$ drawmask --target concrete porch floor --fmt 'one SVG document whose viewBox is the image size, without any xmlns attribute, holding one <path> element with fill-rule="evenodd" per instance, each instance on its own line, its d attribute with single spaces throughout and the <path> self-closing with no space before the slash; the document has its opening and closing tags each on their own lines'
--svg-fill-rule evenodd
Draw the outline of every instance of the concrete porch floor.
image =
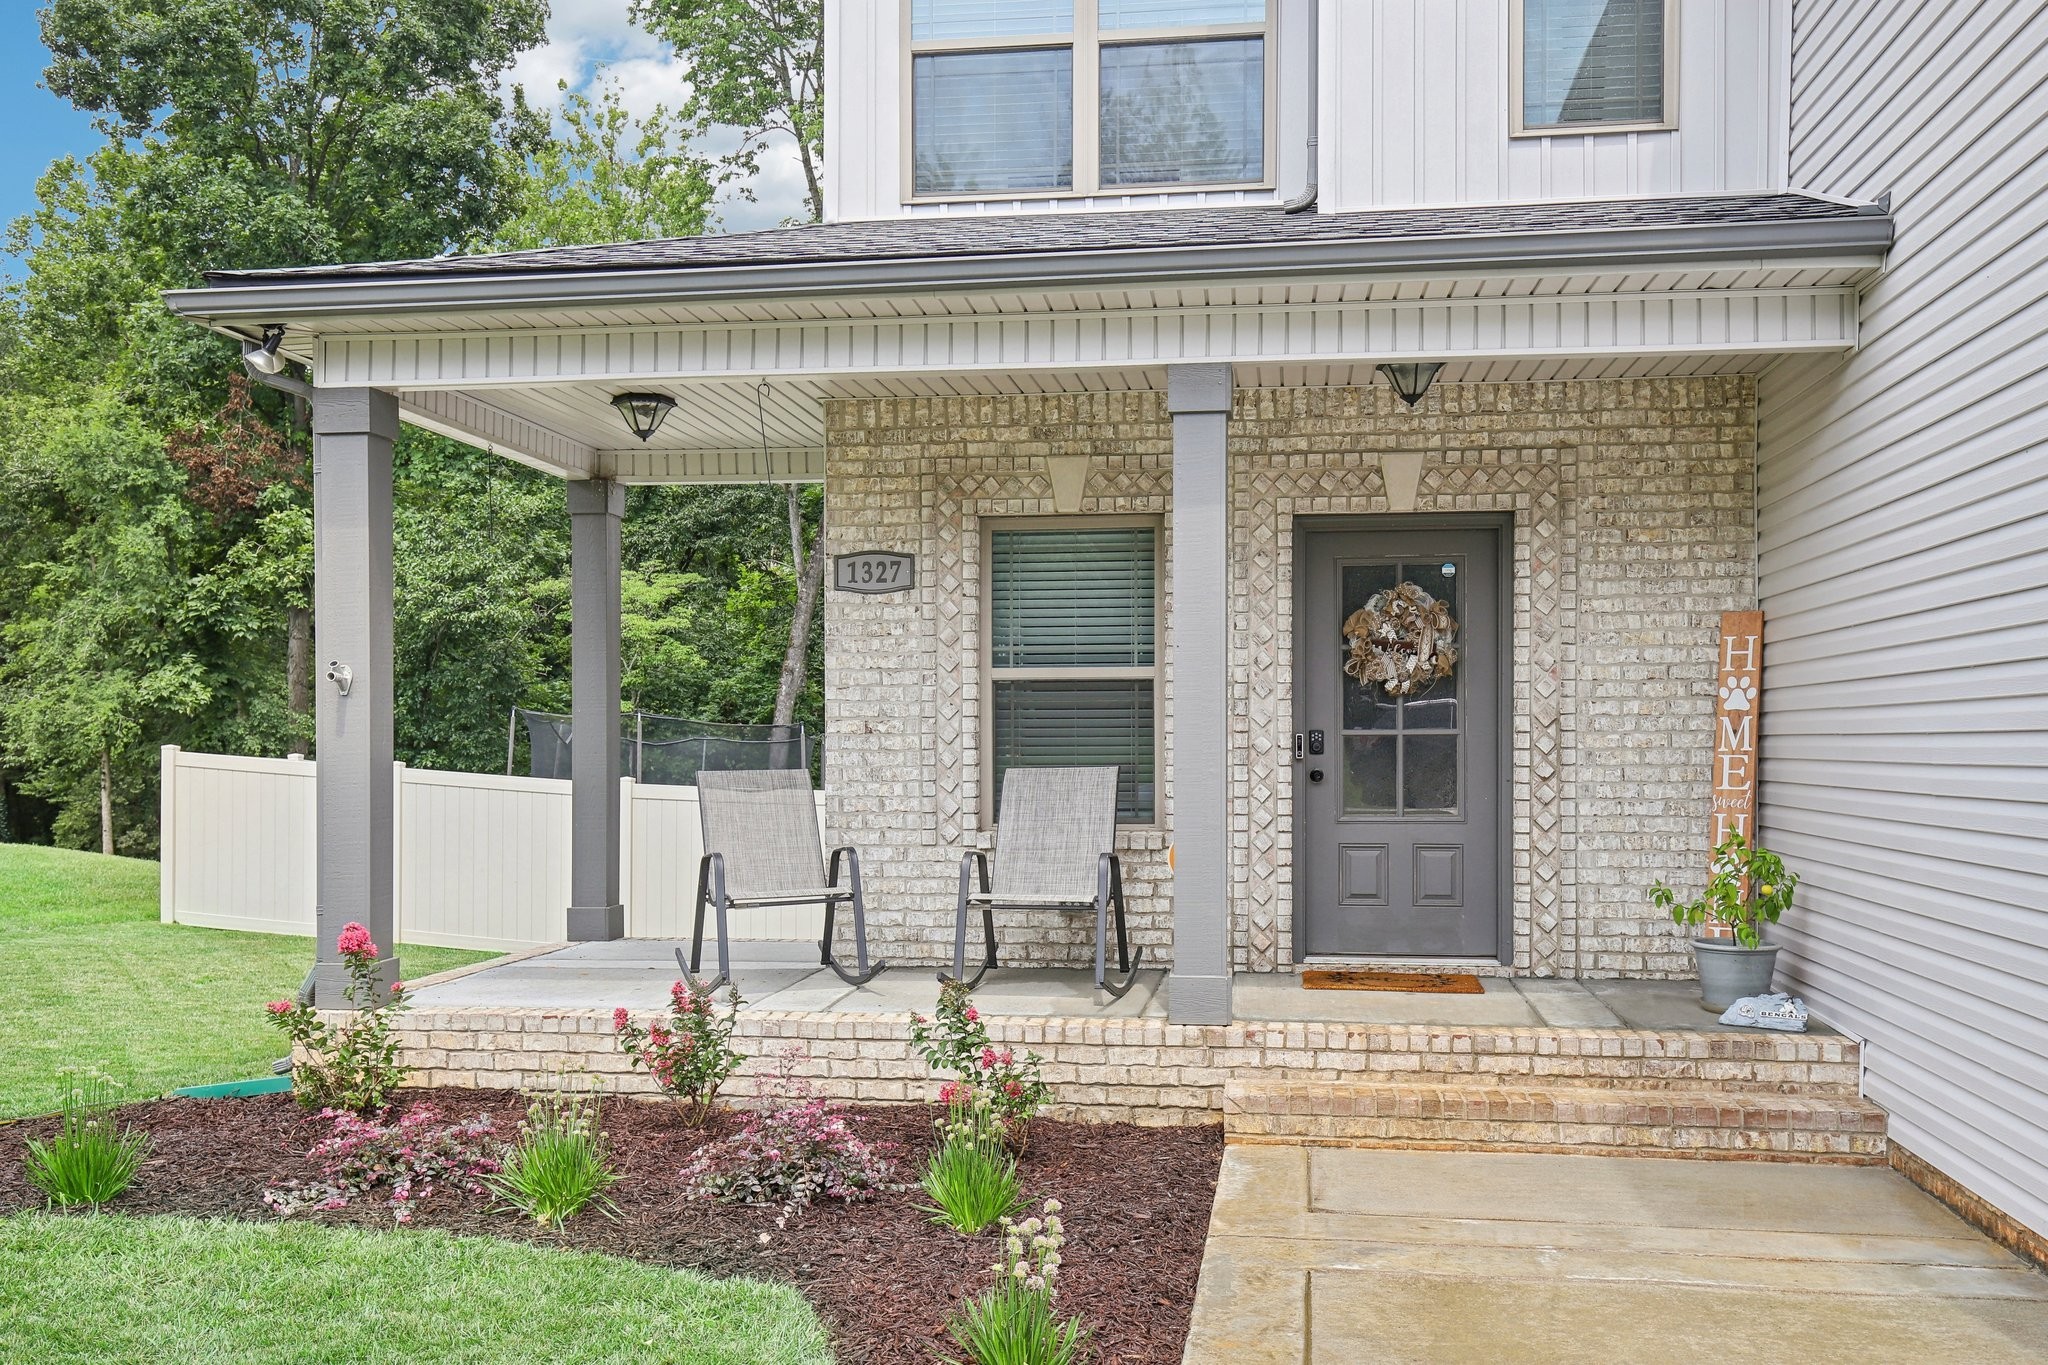
<svg viewBox="0 0 2048 1365">
<path fill-rule="evenodd" d="M 1233 984 L 1234 1014 L 1239 1021 L 1516 1027 L 1595 1028 L 1756 1032 L 1730 1028 L 1700 1006 L 1693 982 L 1482 978 L 1484 994 L 1454 995 L 1303 989 L 1294 975 L 1240 973 Z M 606 1009 L 624 1005 L 637 1011 L 661 1007 L 678 972 L 674 940 L 630 939 L 565 945 L 452 972 L 418 984 L 412 998 L 419 1008 Z M 892 966 L 864 987 L 852 988 L 816 962 L 815 949 L 806 943 L 735 943 L 733 975 L 749 1010 L 898 1015 L 934 1007 L 939 987 L 930 966 Z M 997 968 L 975 990 L 977 1005 L 992 1016 L 1166 1018 L 1166 971 L 1145 969 L 1128 995 L 1101 1008 L 1094 1005 L 1091 973 L 1077 968 Z"/>
<path fill-rule="evenodd" d="M 2048 1281 L 1891 1170 L 1607 1157 L 1232 1146 L 1225 1152 L 1185 1358 L 1192 1365 L 1336 1365 L 1353 1362 L 1782 1360 L 1808 1362 L 1928 1361 L 2033 1362 L 2048 1360 Z"/>
</svg>

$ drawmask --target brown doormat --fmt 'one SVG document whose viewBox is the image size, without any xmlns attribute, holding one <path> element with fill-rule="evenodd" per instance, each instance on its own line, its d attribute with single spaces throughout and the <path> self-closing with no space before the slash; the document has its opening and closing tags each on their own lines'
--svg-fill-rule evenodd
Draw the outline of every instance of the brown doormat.
<svg viewBox="0 0 2048 1365">
<path fill-rule="evenodd" d="M 1356 990 L 1417 993 L 1474 994 L 1484 993 L 1484 986 L 1476 975 L 1452 973 L 1424 973 L 1342 969 L 1327 970 L 1306 970 L 1301 973 L 1302 987 L 1313 990 Z"/>
</svg>

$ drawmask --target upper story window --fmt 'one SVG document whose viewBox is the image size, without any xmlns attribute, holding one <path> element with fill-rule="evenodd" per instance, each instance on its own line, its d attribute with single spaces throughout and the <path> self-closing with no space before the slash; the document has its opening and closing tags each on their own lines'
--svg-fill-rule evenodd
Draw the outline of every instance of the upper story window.
<svg viewBox="0 0 2048 1365">
<path fill-rule="evenodd" d="M 1255 187 L 1267 183 L 1269 0 L 909 0 L 911 193 L 920 197 L 1061 193 L 1186 185 Z"/>
<path fill-rule="evenodd" d="M 1669 128 L 1673 126 L 1671 101 L 1675 83 L 1674 0 L 1517 0 L 1514 8 L 1515 134 Z"/>
</svg>

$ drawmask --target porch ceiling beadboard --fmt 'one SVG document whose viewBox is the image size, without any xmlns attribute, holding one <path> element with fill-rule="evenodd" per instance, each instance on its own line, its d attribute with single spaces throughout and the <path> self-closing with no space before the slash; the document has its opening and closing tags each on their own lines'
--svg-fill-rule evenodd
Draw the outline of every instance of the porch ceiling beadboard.
<svg viewBox="0 0 2048 1365">
<path fill-rule="evenodd" d="M 1288 215 L 1261 209 L 1191 209 L 849 223 L 708 238 L 211 277 L 208 288 L 173 293 L 173 307 L 236 335 L 284 324 L 283 353 L 313 365 L 316 383 L 392 389 L 409 420 L 567 477 L 669 482 L 821 478 L 826 401 L 931 394 L 1159 389 L 1171 364 L 1231 362 L 1243 386 L 1368 383 L 1375 363 L 1424 355 L 1448 363 L 1447 381 L 1532 380 L 1751 371 L 1786 353 L 1847 351 L 1857 340 L 1857 290 L 1881 266 L 1891 221 L 1874 208 L 1782 193 Z M 608 400 L 622 386 L 663 387 L 682 400 L 673 419 L 645 446 L 625 439 Z"/>
</svg>

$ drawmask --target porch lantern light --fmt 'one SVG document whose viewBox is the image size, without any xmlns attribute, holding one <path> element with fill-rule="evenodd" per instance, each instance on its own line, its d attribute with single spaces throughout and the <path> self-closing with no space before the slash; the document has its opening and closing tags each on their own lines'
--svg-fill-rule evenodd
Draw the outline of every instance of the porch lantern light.
<svg viewBox="0 0 2048 1365">
<path fill-rule="evenodd" d="M 1382 363 L 1377 368 L 1407 407 L 1412 408 L 1422 399 L 1444 366 L 1441 362 L 1418 363 Z"/>
<path fill-rule="evenodd" d="M 612 398 L 612 404 L 636 436 L 644 443 L 654 435 L 676 403 L 669 395 L 658 393 L 622 393 Z"/>
</svg>

